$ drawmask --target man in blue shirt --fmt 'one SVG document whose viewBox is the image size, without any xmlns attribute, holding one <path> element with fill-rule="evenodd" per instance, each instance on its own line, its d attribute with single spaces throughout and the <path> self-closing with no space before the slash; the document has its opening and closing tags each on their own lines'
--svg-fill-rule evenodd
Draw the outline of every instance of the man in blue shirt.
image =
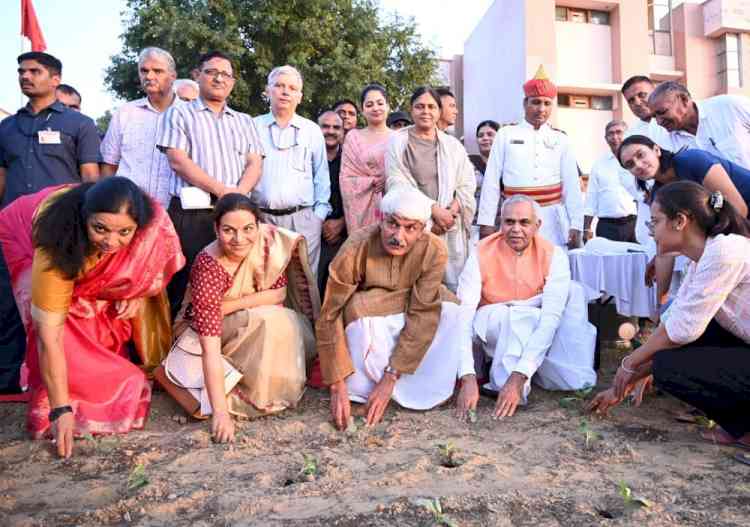
<svg viewBox="0 0 750 527">
<path fill-rule="evenodd" d="M 99 176 L 98 160 L 100 139 L 95 125 L 91 119 L 57 101 L 55 92 L 61 81 L 62 64 L 57 58 L 42 52 L 28 52 L 17 57 L 20 89 L 30 101 L 14 115 L 0 121 L 0 209 L 22 195 L 34 193 L 48 186 L 85 181 L 96 181 Z M 19 391 L 19 369 L 25 353 L 25 332 L 17 311 L 5 262 L 0 254 L 0 393 Z"/>
</svg>

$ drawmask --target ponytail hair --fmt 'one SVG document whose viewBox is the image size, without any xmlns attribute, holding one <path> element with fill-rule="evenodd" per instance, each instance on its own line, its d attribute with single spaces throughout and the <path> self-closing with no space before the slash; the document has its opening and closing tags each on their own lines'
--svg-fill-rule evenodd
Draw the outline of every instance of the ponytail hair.
<svg viewBox="0 0 750 527">
<path fill-rule="evenodd" d="M 126 213 L 133 219 L 139 229 L 149 225 L 154 215 L 154 209 L 150 198 L 132 181 L 123 177 L 110 177 L 95 183 L 83 183 L 64 193 L 47 206 L 35 220 L 32 233 L 34 247 L 44 249 L 50 258 L 52 267 L 61 271 L 66 278 L 72 280 L 78 277 L 91 250 L 87 232 L 87 223 L 90 216 L 99 213 Z"/>
<path fill-rule="evenodd" d="M 734 206 L 719 192 L 711 192 L 704 187 L 692 181 L 676 181 L 663 186 L 655 194 L 654 201 L 658 203 L 661 210 L 669 219 L 676 219 L 679 212 L 693 220 L 706 237 L 711 237 L 721 234 L 736 234 L 750 238 L 750 222 L 738 213 Z"/>
</svg>

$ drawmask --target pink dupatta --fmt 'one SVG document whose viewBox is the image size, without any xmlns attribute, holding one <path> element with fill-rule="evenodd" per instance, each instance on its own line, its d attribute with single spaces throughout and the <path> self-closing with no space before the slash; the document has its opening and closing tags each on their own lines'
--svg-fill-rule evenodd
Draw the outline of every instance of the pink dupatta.
<svg viewBox="0 0 750 527">
<path fill-rule="evenodd" d="M 384 134 L 382 140 L 375 143 L 367 143 L 364 139 L 361 130 L 350 130 L 346 137 L 342 152 L 342 162 L 339 180 L 348 232 L 352 233 L 359 229 L 378 222 L 382 219 L 380 204 L 383 194 L 374 190 L 374 186 L 378 183 L 383 183 L 385 179 L 385 156 L 389 139 L 391 134 Z"/>
<path fill-rule="evenodd" d="M 72 300 L 65 323 L 63 342 L 67 364 L 70 399 L 76 415 L 76 434 L 97 433 L 119 433 L 144 426 L 150 402 L 151 388 L 144 372 L 129 360 L 126 344 L 134 338 L 145 325 L 139 317 L 129 320 L 115 319 L 114 302 L 121 299 L 146 298 L 146 303 L 162 294 L 168 281 L 185 263 L 178 237 L 166 211 L 153 200 L 154 217 L 149 225 L 138 231 L 129 245 L 113 255 L 102 259 L 75 282 Z M 40 374 L 34 326 L 31 319 L 31 270 L 34 252 L 32 233 L 34 218 L 41 207 L 54 206 L 54 200 L 66 187 L 51 187 L 32 195 L 19 198 L 0 212 L 0 240 L 8 266 L 15 296 L 27 333 L 27 362 L 31 398 L 28 413 L 28 428 L 34 438 L 43 437 L 49 431 L 47 391 Z M 149 339 L 147 334 L 143 339 L 135 338 L 136 349 L 145 364 L 153 350 L 144 349 L 141 343 Z"/>
</svg>

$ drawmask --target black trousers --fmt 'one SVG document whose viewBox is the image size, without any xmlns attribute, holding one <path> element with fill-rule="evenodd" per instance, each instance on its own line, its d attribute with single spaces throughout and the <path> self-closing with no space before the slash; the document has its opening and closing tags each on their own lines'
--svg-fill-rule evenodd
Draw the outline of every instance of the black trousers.
<svg viewBox="0 0 750 527">
<path fill-rule="evenodd" d="M 657 386 L 670 394 L 702 411 L 736 439 L 750 432 L 750 346 L 746 343 L 721 327 L 716 321 L 712 320 L 703 335 L 696 341 L 680 348 L 660 351 L 655 354 L 653 361 L 653 374 Z"/>
<path fill-rule="evenodd" d="M 596 233 L 597 237 L 601 237 L 616 241 L 637 243 L 635 234 L 637 216 L 627 216 L 629 217 L 616 219 L 608 218 L 599 218 L 597 224 Z"/>
<path fill-rule="evenodd" d="M 26 342 L 25 330 L 20 317 L 12 290 L 10 277 L 1 249 L 0 251 L 0 393 L 11 393 L 20 392 L 20 368 L 25 356 Z"/>
<path fill-rule="evenodd" d="M 192 264 L 199 252 L 206 246 L 216 239 L 213 222 L 213 210 L 204 209 L 200 210 L 186 210 L 182 209 L 179 199 L 173 197 L 168 208 L 168 213 L 179 237 L 183 253 L 186 258 L 186 266 L 174 275 L 167 287 L 167 293 L 170 303 L 171 313 L 173 320 L 179 312 L 188 283 Z"/>
<path fill-rule="evenodd" d="M 320 294 L 321 302 L 323 301 L 325 294 L 325 290 L 329 275 L 329 266 L 333 259 L 336 255 L 346 239 L 347 235 L 346 231 L 343 231 L 339 242 L 330 245 L 325 239 L 321 237 L 321 249 L 318 270 L 318 285 Z"/>
</svg>

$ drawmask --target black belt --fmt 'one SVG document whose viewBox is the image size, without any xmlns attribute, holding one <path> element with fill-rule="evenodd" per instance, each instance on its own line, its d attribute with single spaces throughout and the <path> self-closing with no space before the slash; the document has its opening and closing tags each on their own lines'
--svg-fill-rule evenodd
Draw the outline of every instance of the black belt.
<svg viewBox="0 0 750 527">
<path fill-rule="evenodd" d="M 626 224 L 635 221 L 638 217 L 635 215 L 629 215 L 629 216 L 618 218 L 599 218 L 599 222 L 605 222 L 619 224 Z"/>
<path fill-rule="evenodd" d="M 260 212 L 276 216 L 282 216 L 292 214 L 308 208 L 311 206 L 309 205 L 301 205 L 297 206 L 284 209 L 279 209 L 259 208 Z"/>
</svg>

